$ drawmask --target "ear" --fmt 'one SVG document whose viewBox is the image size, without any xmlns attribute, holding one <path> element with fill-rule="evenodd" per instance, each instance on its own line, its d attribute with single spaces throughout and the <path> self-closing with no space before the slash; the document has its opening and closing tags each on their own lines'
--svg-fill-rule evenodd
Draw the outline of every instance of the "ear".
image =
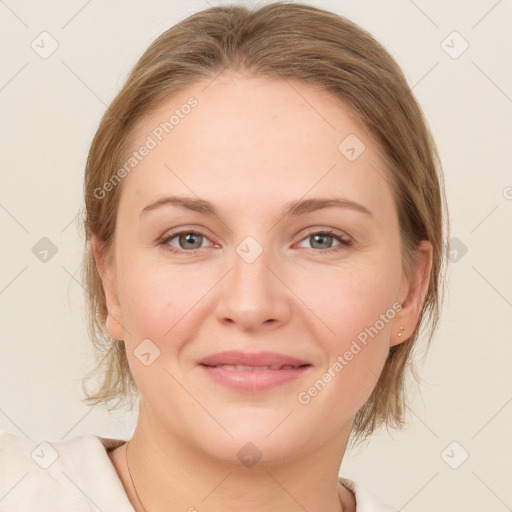
<svg viewBox="0 0 512 512">
<path fill-rule="evenodd" d="M 116 282 L 115 269 L 109 266 L 105 256 L 104 245 L 97 237 L 93 236 L 91 240 L 91 245 L 95 261 L 96 267 L 100 276 L 106 298 L 108 312 L 108 316 L 106 322 L 106 329 L 113 338 L 122 341 L 124 338 L 124 333 L 122 313 L 118 297 Z"/>
<path fill-rule="evenodd" d="M 409 281 L 405 275 L 403 277 L 399 297 L 402 308 L 397 314 L 394 319 L 393 328 L 390 339 L 390 346 L 397 345 L 409 339 L 417 325 L 422 309 L 425 297 L 429 286 L 433 255 L 433 249 L 430 241 L 422 240 L 416 256 L 413 271 L 413 276 Z M 397 335 L 401 332 L 401 336 Z"/>
</svg>

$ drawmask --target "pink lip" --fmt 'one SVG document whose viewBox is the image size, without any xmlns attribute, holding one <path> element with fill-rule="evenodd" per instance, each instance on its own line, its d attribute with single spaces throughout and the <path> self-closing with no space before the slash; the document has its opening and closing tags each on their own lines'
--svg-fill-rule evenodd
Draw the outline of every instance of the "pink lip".
<svg viewBox="0 0 512 512">
<path fill-rule="evenodd" d="M 238 351 L 223 351 L 206 357 L 200 360 L 198 363 L 210 366 L 225 365 L 263 366 L 285 365 L 300 366 L 310 364 L 306 361 L 300 360 L 296 358 L 282 354 L 271 352 L 261 352 L 253 353 Z"/>
<path fill-rule="evenodd" d="M 293 357 L 281 354 L 269 352 L 249 353 L 238 351 L 225 351 L 204 358 L 198 364 L 211 378 L 223 385 L 239 391 L 259 391 L 270 389 L 300 377 L 311 368 L 311 364 Z M 222 365 L 255 367 L 270 366 L 291 366 L 294 368 L 268 369 L 243 369 L 229 368 Z"/>
</svg>

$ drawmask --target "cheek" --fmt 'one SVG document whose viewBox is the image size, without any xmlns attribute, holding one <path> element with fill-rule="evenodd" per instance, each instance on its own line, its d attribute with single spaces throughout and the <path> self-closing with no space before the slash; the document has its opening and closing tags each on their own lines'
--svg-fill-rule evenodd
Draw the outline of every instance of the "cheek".
<svg viewBox="0 0 512 512">
<path fill-rule="evenodd" d="M 309 287 L 303 285 L 297 295 L 307 297 L 307 306 L 320 320 L 314 322 L 314 337 L 323 348 L 327 356 L 321 371 L 329 372 L 323 374 L 322 380 L 326 382 L 329 389 L 317 403 L 330 399 L 341 404 L 352 404 L 353 413 L 365 402 L 377 382 L 389 350 L 389 338 L 397 307 L 396 296 L 400 273 L 400 262 L 394 262 L 381 260 L 381 265 L 353 265 L 349 268 L 329 269 L 324 276 L 318 274 L 315 278 L 315 292 Z"/>
<path fill-rule="evenodd" d="M 178 351 L 184 343 L 192 338 L 203 322 L 200 317 L 204 312 L 204 300 L 219 279 L 218 269 L 205 265 L 200 265 L 195 268 L 191 266 L 170 265 L 162 256 L 156 263 L 154 258 L 140 256 L 125 258 L 119 278 L 120 286 L 120 298 L 122 314 L 127 331 L 125 342 L 133 349 L 144 339 L 150 339 L 162 350 Z"/>
<path fill-rule="evenodd" d="M 139 390 L 144 397 L 163 396 L 170 389 L 176 388 L 171 375 L 174 375 L 174 361 L 178 359 L 182 348 L 195 334 L 197 327 L 202 322 L 197 318 L 200 299 L 207 291 L 207 283 L 197 274 L 191 276 L 189 272 L 180 272 L 178 268 L 172 271 L 168 265 L 156 264 L 140 258 L 134 258 L 124 268 L 124 277 L 119 279 L 122 284 L 120 291 L 121 310 L 126 329 L 125 342 L 130 369 Z"/>
<path fill-rule="evenodd" d="M 396 300 L 398 287 L 400 283 L 400 263 L 381 258 L 374 262 L 371 258 L 365 263 L 328 268 L 323 272 L 317 272 L 312 282 L 311 279 L 297 281 L 297 295 L 304 298 L 305 305 L 319 317 L 326 333 L 332 338 L 345 340 L 354 338 L 366 328 L 374 325 L 386 312 L 390 318 L 394 317 L 394 311 L 392 307 Z M 379 330 L 389 330 L 389 317 L 386 323 L 378 322 Z"/>
</svg>

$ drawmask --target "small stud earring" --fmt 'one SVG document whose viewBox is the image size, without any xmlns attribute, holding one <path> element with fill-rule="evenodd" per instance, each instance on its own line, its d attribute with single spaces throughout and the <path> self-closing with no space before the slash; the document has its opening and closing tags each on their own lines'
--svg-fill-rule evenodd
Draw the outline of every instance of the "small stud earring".
<svg viewBox="0 0 512 512">
<path fill-rule="evenodd" d="M 396 335 L 399 337 L 401 337 L 403 333 L 402 331 L 404 330 L 404 327 L 400 327 L 400 332 Z"/>
</svg>

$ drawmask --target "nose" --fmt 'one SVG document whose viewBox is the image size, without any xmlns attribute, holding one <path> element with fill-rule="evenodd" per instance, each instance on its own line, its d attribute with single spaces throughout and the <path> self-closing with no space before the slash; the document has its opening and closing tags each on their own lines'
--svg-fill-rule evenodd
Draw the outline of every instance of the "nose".
<svg viewBox="0 0 512 512">
<path fill-rule="evenodd" d="M 248 332 L 262 329 L 272 330 L 288 322 L 292 309 L 291 299 L 293 295 L 282 276 L 275 259 L 271 257 L 270 251 L 263 251 L 253 262 L 241 252 L 234 255 L 232 269 L 223 281 L 216 310 L 217 317 L 220 322 L 226 324 L 233 324 L 242 330 Z"/>
</svg>

